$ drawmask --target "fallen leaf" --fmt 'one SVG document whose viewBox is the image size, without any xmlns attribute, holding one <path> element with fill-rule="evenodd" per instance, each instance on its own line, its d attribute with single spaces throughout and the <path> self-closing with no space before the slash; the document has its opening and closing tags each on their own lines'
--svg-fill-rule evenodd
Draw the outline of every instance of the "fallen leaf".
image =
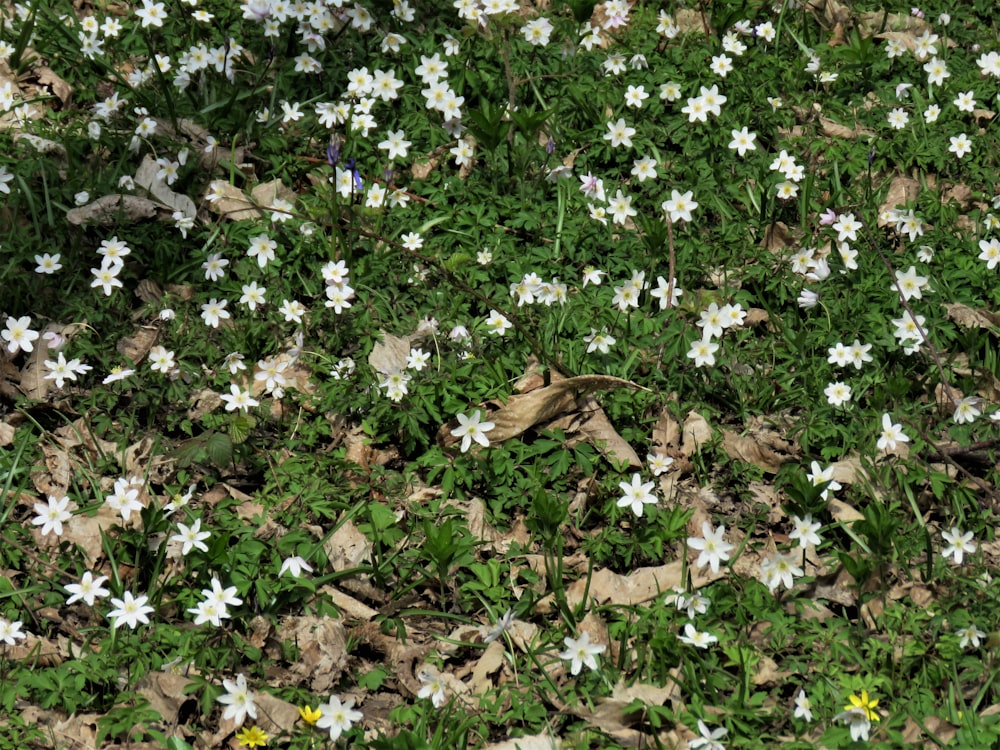
<svg viewBox="0 0 1000 750">
<path fill-rule="evenodd" d="M 328 694 L 341 678 L 348 664 L 346 632 L 342 622 L 328 617 L 293 616 L 281 619 L 278 631 L 283 641 L 298 644 L 299 658 L 291 664 L 291 672 L 306 681 L 315 694 Z"/>
<path fill-rule="evenodd" d="M 599 605 L 618 605 L 631 606 L 649 602 L 666 593 L 671 589 L 682 584 L 682 561 L 678 560 L 662 566 L 639 568 L 626 575 L 619 574 L 607 569 L 594 570 L 589 581 L 584 577 L 570 584 L 565 591 L 567 601 L 574 607 L 583 602 L 586 591 L 588 605 L 594 601 Z M 696 589 L 726 575 L 726 569 L 721 567 L 717 574 L 712 574 L 709 568 L 698 569 L 688 566 L 692 589 Z M 538 611 L 543 614 L 549 613 L 555 604 L 551 595 L 539 601 Z"/>
<path fill-rule="evenodd" d="M 483 750 L 560 750 L 562 746 L 561 741 L 557 738 L 547 735 L 538 734 L 540 735 L 522 736 L 512 738 L 485 746 Z"/>
<path fill-rule="evenodd" d="M 853 128 L 843 125 L 829 118 L 821 116 L 819 119 L 820 130 L 823 135 L 831 137 L 850 139 L 866 138 L 870 139 L 875 137 L 874 131 L 857 125 Z"/>
<path fill-rule="evenodd" d="M 491 642 L 476 662 L 469 685 L 470 692 L 474 695 L 484 696 L 495 687 L 492 675 L 499 671 L 505 662 L 506 646 L 502 639 L 498 639 Z"/>
<path fill-rule="evenodd" d="M 750 429 L 749 434 L 743 435 L 727 429 L 722 429 L 723 447 L 728 456 L 757 466 L 767 472 L 774 475 L 783 464 L 797 460 L 798 450 L 772 430 Z"/>
<path fill-rule="evenodd" d="M 970 307 L 961 303 L 943 303 L 948 317 L 964 328 L 988 328 L 995 334 L 1000 334 L 1000 312 L 992 312 Z"/>
<path fill-rule="evenodd" d="M 231 221 L 252 220 L 260 218 L 262 213 L 246 195 L 237 187 L 224 180 L 214 180 L 208 184 L 206 195 L 219 196 L 208 202 L 210 210 L 226 219 Z"/>
<path fill-rule="evenodd" d="M 143 159 L 134 177 L 135 184 L 144 189 L 157 201 L 172 212 L 179 211 L 186 217 L 191 218 L 196 217 L 197 209 L 193 200 L 185 194 L 178 193 L 169 188 L 164 180 L 156 175 L 161 168 L 152 156 L 147 154 Z"/>
<path fill-rule="evenodd" d="M 891 181 L 884 201 L 879 209 L 879 216 L 885 215 L 889 210 L 914 203 L 917 199 L 922 188 L 921 182 L 913 178 L 903 175 L 896 175 Z"/>
<path fill-rule="evenodd" d="M 69 223 L 76 226 L 92 223 L 104 226 L 117 225 L 121 223 L 136 223 L 141 220 L 154 218 L 161 206 L 149 199 L 137 196 L 120 194 L 110 194 L 99 198 L 83 206 L 71 209 L 66 214 L 66 218 Z"/>
<path fill-rule="evenodd" d="M 368 363 L 374 370 L 382 375 L 387 376 L 393 373 L 403 371 L 406 367 L 407 359 L 411 349 L 411 337 L 400 337 L 381 331 L 381 340 L 375 343 L 368 357 Z"/>
<path fill-rule="evenodd" d="M 489 418 L 495 426 L 488 436 L 492 442 L 501 442 L 519 435 L 536 425 L 550 421 L 564 412 L 576 408 L 578 398 L 593 390 L 624 387 L 645 390 L 632 382 L 611 376 L 601 375 L 583 375 L 560 380 L 527 393 L 514 395 L 497 411 L 491 414 Z"/>
<path fill-rule="evenodd" d="M 712 438 L 712 430 L 706 419 L 696 412 L 692 411 L 686 418 L 683 427 L 683 435 L 681 449 L 682 454 L 689 458 L 699 451 L 701 446 L 709 442 Z"/>
</svg>

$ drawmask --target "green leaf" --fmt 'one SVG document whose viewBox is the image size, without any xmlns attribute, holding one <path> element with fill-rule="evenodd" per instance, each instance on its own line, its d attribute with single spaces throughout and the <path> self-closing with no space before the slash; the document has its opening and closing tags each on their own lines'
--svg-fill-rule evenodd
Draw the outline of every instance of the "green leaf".
<svg viewBox="0 0 1000 750">
<path fill-rule="evenodd" d="M 204 442 L 204 448 L 209 460 L 218 467 L 225 467 L 231 462 L 233 453 L 233 443 L 229 436 L 224 433 L 211 432 Z"/>
</svg>

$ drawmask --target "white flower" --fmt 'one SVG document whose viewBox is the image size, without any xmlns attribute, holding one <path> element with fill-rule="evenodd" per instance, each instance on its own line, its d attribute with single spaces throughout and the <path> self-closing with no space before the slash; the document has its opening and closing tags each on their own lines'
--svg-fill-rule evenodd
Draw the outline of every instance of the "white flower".
<svg viewBox="0 0 1000 750">
<path fill-rule="evenodd" d="M 894 424 L 889 414 L 885 413 L 882 418 L 882 429 L 877 444 L 878 450 L 895 450 L 897 447 L 897 442 L 909 442 L 909 437 L 904 433 L 900 424 Z"/>
<path fill-rule="evenodd" d="M 811 514 L 806 514 L 805 517 L 793 516 L 793 529 L 789 536 L 790 541 L 797 541 L 800 548 L 805 549 L 810 546 L 817 546 L 822 542 L 821 538 L 817 533 L 821 527 L 820 522 L 814 522 Z"/>
<path fill-rule="evenodd" d="M 971 423 L 982 413 L 978 407 L 981 399 L 975 397 L 964 397 L 958 404 L 955 409 L 953 416 L 953 421 L 958 424 Z"/>
<path fill-rule="evenodd" d="M 29 352 L 33 351 L 33 342 L 39 338 L 39 332 L 30 329 L 31 319 L 28 315 L 17 318 L 7 317 L 5 330 L 0 331 L 0 336 L 3 340 L 8 342 L 7 349 L 11 354 L 15 354 L 19 351 Z"/>
<path fill-rule="evenodd" d="M 829 403 L 834 406 L 840 406 L 850 401 L 852 394 L 851 387 L 843 382 L 830 382 L 824 390 L 826 396 Z"/>
<path fill-rule="evenodd" d="M 958 526 L 953 526 L 950 530 L 942 532 L 942 537 L 948 542 L 948 546 L 942 552 L 942 556 L 946 558 L 953 557 L 954 565 L 961 565 L 964 559 L 964 555 L 967 553 L 971 554 L 976 552 L 977 547 L 973 540 L 974 536 L 973 532 L 963 532 Z"/>
<path fill-rule="evenodd" d="M 354 700 L 350 699 L 342 703 L 337 696 L 331 696 L 329 702 L 317 706 L 321 714 L 315 725 L 321 729 L 328 729 L 330 741 L 337 741 L 344 732 L 349 731 L 355 722 L 363 718 L 361 711 L 353 710 Z"/>
<path fill-rule="evenodd" d="M 41 526 L 41 535 L 45 536 L 52 532 L 57 538 L 63 534 L 63 522 L 67 521 L 72 517 L 72 513 L 68 510 L 70 500 L 68 496 L 57 498 L 53 496 L 48 496 L 47 504 L 35 503 L 34 508 L 37 516 L 32 520 L 32 524 Z"/>
<path fill-rule="evenodd" d="M 257 711 L 254 699 L 254 693 L 248 689 L 245 675 L 239 674 L 235 682 L 224 678 L 223 686 L 227 693 L 218 697 L 217 701 L 226 707 L 223 713 L 223 720 L 233 720 L 237 726 L 242 725 L 248 715 L 253 719 L 257 719 Z"/>
<path fill-rule="evenodd" d="M 801 718 L 806 721 L 812 721 L 812 713 L 810 701 L 804 690 L 801 688 L 794 701 L 795 705 L 793 716 L 795 718 Z"/>
<path fill-rule="evenodd" d="M 650 469 L 654 476 L 659 476 L 666 472 L 674 462 L 673 458 L 667 456 L 661 452 L 647 455 L 647 459 Z"/>
<path fill-rule="evenodd" d="M 230 394 L 220 394 L 220 398 L 225 402 L 225 407 L 226 411 L 232 411 L 240 409 L 246 412 L 252 407 L 259 405 L 259 401 L 252 398 L 250 390 L 241 390 L 237 384 L 231 384 L 230 389 Z"/>
<path fill-rule="evenodd" d="M 957 136 L 949 137 L 950 142 L 949 151 L 955 154 L 956 158 L 960 159 L 966 154 L 970 152 L 972 148 L 972 141 L 964 132 Z"/>
<path fill-rule="evenodd" d="M 612 345 L 616 344 L 616 339 L 609 334 L 605 328 L 599 332 L 595 329 L 591 327 L 591 334 L 584 336 L 584 341 L 588 344 L 586 352 L 591 353 L 595 351 L 599 351 L 603 354 L 608 354 Z"/>
<path fill-rule="evenodd" d="M 182 556 L 188 555 L 193 549 L 197 549 L 207 552 L 208 548 L 204 541 L 210 537 L 210 533 L 206 531 L 201 531 L 201 519 L 199 518 L 190 526 L 178 522 L 178 533 L 170 538 L 170 542 L 175 542 L 182 545 Z"/>
<path fill-rule="evenodd" d="M 671 191 L 671 198 L 663 202 L 661 205 L 662 210 L 669 214 L 670 221 L 675 223 L 679 221 L 692 221 L 692 211 L 698 208 L 699 204 L 692 199 L 693 191 L 688 191 L 682 194 L 675 189 Z"/>
<path fill-rule="evenodd" d="M 512 327 L 512 323 L 502 314 L 495 310 L 491 310 L 490 314 L 485 323 L 487 328 L 490 333 L 500 336 L 504 335 L 506 331 Z"/>
<path fill-rule="evenodd" d="M 699 631 L 695 628 L 694 624 L 689 622 L 685 626 L 683 635 L 679 635 L 678 639 L 687 645 L 691 645 L 701 649 L 706 649 L 711 645 L 718 642 L 718 638 L 710 633 Z"/>
<path fill-rule="evenodd" d="M 744 127 L 740 130 L 731 130 L 732 141 L 727 145 L 731 149 L 735 149 L 740 157 L 744 157 L 748 151 L 753 151 L 757 149 L 755 141 L 756 137 L 756 133 L 749 131 L 747 127 Z"/>
<path fill-rule="evenodd" d="M 608 122 L 607 127 L 609 132 L 602 137 L 611 142 L 612 147 L 624 146 L 627 148 L 631 148 L 633 144 L 631 138 L 636 133 L 636 129 L 628 126 L 623 118 L 619 118 L 616 122 Z"/>
<path fill-rule="evenodd" d="M 303 570 L 307 572 L 313 572 L 313 567 L 306 562 L 301 556 L 292 556 L 284 560 L 279 571 L 279 578 L 287 572 L 295 579 L 301 576 Z"/>
<path fill-rule="evenodd" d="M 66 601 L 67 606 L 82 600 L 89 606 L 93 607 L 97 598 L 106 598 L 110 593 L 108 589 L 103 588 L 103 584 L 108 580 L 107 576 L 102 575 L 95 578 L 92 572 L 88 570 L 83 575 L 79 584 L 73 583 L 64 585 L 64 589 L 72 595 Z"/>
<path fill-rule="evenodd" d="M 656 504 L 657 498 L 652 493 L 654 482 L 642 483 L 640 475 L 636 473 L 632 475 L 631 483 L 623 481 L 618 484 L 624 494 L 617 502 L 617 507 L 630 507 L 635 515 L 641 518 L 643 514 L 643 507 L 647 504 Z"/>
<path fill-rule="evenodd" d="M 811 461 L 811 472 L 807 476 L 814 486 L 818 486 L 824 483 L 828 482 L 827 486 L 823 491 L 820 496 L 823 500 L 827 500 L 830 492 L 834 492 L 841 489 L 842 485 L 833 479 L 834 466 L 829 466 L 825 469 L 821 469 L 820 464 L 815 461 Z"/>
<path fill-rule="evenodd" d="M 484 447 L 488 447 L 490 443 L 485 433 L 495 428 L 495 424 L 489 421 L 481 422 L 481 412 L 477 409 L 470 418 L 463 414 L 456 415 L 460 426 L 450 431 L 453 436 L 462 438 L 461 449 L 463 453 L 469 450 L 473 441 Z"/>
<path fill-rule="evenodd" d="M 605 644 L 591 644 L 589 632 L 583 631 L 579 639 L 574 639 L 568 636 L 563 639 L 567 650 L 559 653 L 559 658 L 571 662 L 570 670 L 572 675 L 578 675 L 584 665 L 593 671 L 598 668 L 596 656 L 607 650 Z"/>
<path fill-rule="evenodd" d="M 135 11 L 135 16 L 140 19 L 142 28 L 145 28 L 149 26 L 162 27 L 164 19 L 167 17 L 163 2 L 155 2 L 152 0 L 142 0 L 143 7 Z"/>
<path fill-rule="evenodd" d="M 974 623 L 966 628 L 958 631 L 961 637 L 960 642 L 960 647 L 964 649 L 971 645 L 974 648 L 978 648 L 981 644 L 981 639 L 985 638 L 986 633 L 979 629 Z"/>
<path fill-rule="evenodd" d="M 116 608 L 108 613 L 108 618 L 112 620 L 112 628 L 116 629 L 124 624 L 128 625 L 131 629 L 135 629 L 139 624 L 149 624 L 147 615 L 153 612 L 154 608 L 147 605 L 148 598 L 145 594 L 134 598 L 130 591 L 125 591 L 122 598 L 111 598 L 111 604 Z"/>
<path fill-rule="evenodd" d="M 703 537 L 688 537 L 687 542 L 688 547 L 701 551 L 695 565 L 700 568 L 709 565 L 713 574 L 718 574 L 720 563 L 730 560 L 730 551 L 734 548 L 732 544 L 724 541 L 725 525 L 720 525 L 716 530 L 708 521 L 704 521 L 702 525 Z"/>
<path fill-rule="evenodd" d="M 0 616 L 0 642 L 10 646 L 16 645 L 16 641 L 25 639 L 26 635 L 22 630 L 22 621 L 10 621 Z"/>
<path fill-rule="evenodd" d="M 432 704 L 434 708 L 439 708 L 445 703 L 446 697 L 443 684 L 438 673 L 433 673 L 429 670 L 421 670 L 417 676 L 421 683 L 421 687 L 417 694 L 418 699 L 430 698 Z"/>
<path fill-rule="evenodd" d="M 711 366 L 715 365 L 715 359 L 714 354 L 719 348 L 718 344 L 708 339 L 702 338 L 693 342 L 691 348 L 687 353 L 687 357 L 694 359 L 696 368 L 704 365 Z"/>
</svg>

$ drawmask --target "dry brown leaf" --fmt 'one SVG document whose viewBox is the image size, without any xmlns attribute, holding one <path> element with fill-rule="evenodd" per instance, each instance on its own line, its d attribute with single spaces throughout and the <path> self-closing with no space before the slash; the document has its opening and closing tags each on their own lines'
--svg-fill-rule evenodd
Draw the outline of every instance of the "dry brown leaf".
<svg viewBox="0 0 1000 750">
<path fill-rule="evenodd" d="M 193 681 L 182 675 L 171 672 L 149 672 L 138 680 L 135 687 L 136 691 L 148 700 L 151 708 L 159 714 L 165 724 L 170 725 L 176 724 L 183 704 L 189 702 L 197 704 L 196 697 L 184 694 L 184 688 L 193 684 Z"/>
<path fill-rule="evenodd" d="M 857 521 L 863 520 L 864 516 L 857 509 L 843 501 L 835 498 L 831 498 L 828 503 L 827 509 L 834 521 L 851 524 Z"/>
<path fill-rule="evenodd" d="M 860 32 L 865 36 L 869 36 L 886 29 L 898 32 L 907 32 L 917 36 L 933 29 L 925 19 L 908 13 L 887 12 L 883 10 L 862 12 L 859 16 L 857 26 Z M 955 43 L 948 40 L 952 45 Z"/>
<path fill-rule="evenodd" d="M 723 428 L 723 448 L 730 457 L 755 465 L 767 472 L 773 474 L 785 463 L 797 460 L 795 447 L 773 432 L 753 430 L 750 435 L 742 435 Z"/>
<path fill-rule="evenodd" d="M 876 134 L 871 130 L 858 125 L 853 128 L 841 124 L 827 117 L 821 116 L 819 118 L 820 130 L 822 134 L 829 137 L 850 139 L 867 138 L 873 138 Z"/>
<path fill-rule="evenodd" d="M 996 334 L 1000 334 L 1000 319 L 1000 312 L 992 312 L 976 309 L 960 303 L 943 303 L 947 316 L 961 326 L 967 328 L 987 328 Z"/>
<path fill-rule="evenodd" d="M 262 213 L 246 195 L 237 187 L 224 180 L 214 180 L 208 184 L 206 195 L 218 195 L 218 198 L 208 202 L 210 210 L 226 219 L 231 221 L 252 220 L 260 218 Z"/>
<path fill-rule="evenodd" d="M 907 717 L 902 733 L 902 746 L 917 747 L 921 746 L 928 747 L 940 747 L 948 745 L 957 734 L 957 728 L 950 723 L 934 715 L 922 717 L 919 724 L 911 717 Z"/>
<path fill-rule="evenodd" d="M 116 455 L 118 448 L 117 444 L 97 437 L 85 419 L 82 417 L 74 420 L 71 424 L 58 428 L 53 433 L 57 443 L 68 450 L 76 447 L 82 446 L 94 456 Z"/>
<path fill-rule="evenodd" d="M 682 34 L 687 33 L 705 34 L 711 32 L 711 14 L 706 10 L 697 10 L 684 8 L 680 8 L 675 11 L 674 18 L 675 24 Z"/>
<path fill-rule="evenodd" d="M 31 481 L 40 494 L 62 497 L 66 495 L 72 480 L 73 463 L 67 451 L 57 446 L 47 442 L 41 442 L 40 447 L 42 452 L 44 469 L 37 466 L 31 473 Z"/>
<path fill-rule="evenodd" d="M 411 337 L 400 337 L 381 331 L 382 336 L 381 340 L 375 343 L 371 352 L 368 357 L 368 363 L 374 370 L 382 375 L 389 375 L 395 372 L 400 372 L 406 368 L 406 361 L 411 349 Z"/>
<path fill-rule="evenodd" d="M 517 436 L 536 425 L 550 421 L 564 412 L 576 408 L 578 398 L 593 390 L 625 387 L 635 389 L 643 387 L 617 377 L 602 375 L 583 375 L 560 380 L 549 385 L 526 393 L 511 396 L 507 403 L 489 417 L 496 427 L 488 434 L 491 442 L 500 442 Z"/>
<path fill-rule="evenodd" d="M 491 676 L 500 670 L 506 661 L 506 647 L 502 639 L 498 639 L 491 642 L 476 662 L 469 685 L 470 692 L 474 695 L 483 696 L 495 687 L 494 682 Z"/>
<path fill-rule="evenodd" d="M 561 740 L 553 736 L 538 734 L 540 735 L 522 736 L 512 738 L 485 746 L 483 750 L 560 750 L 562 746 Z"/>
<path fill-rule="evenodd" d="M 138 327 L 131 336 L 126 336 L 119 340 L 116 346 L 117 352 L 130 360 L 133 365 L 143 361 L 155 343 L 159 334 L 159 326 L 152 325 Z"/>
<path fill-rule="evenodd" d="M 784 683 L 793 673 L 787 670 L 779 670 L 777 662 L 765 655 L 760 655 L 757 663 L 754 668 L 754 673 L 752 677 L 753 684 L 759 686 L 772 686 Z"/>
<path fill-rule="evenodd" d="M 896 175 L 891 181 L 884 201 L 879 210 L 879 216 L 884 215 L 891 209 L 910 204 L 916 201 L 923 186 L 919 180 L 903 175 Z"/>
<path fill-rule="evenodd" d="M 371 543 L 352 521 L 348 519 L 330 536 L 324 544 L 324 549 L 328 557 L 330 565 L 333 571 L 339 571 L 355 569 L 363 562 L 370 559 L 371 551 Z"/>
<path fill-rule="evenodd" d="M 105 504 L 101 504 L 93 514 L 75 514 L 68 522 L 64 523 L 64 532 L 61 540 L 68 542 L 71 546 L 76 545 L 84 552 L 86 568 L 94 570 L 104 555 L 102 544 L 102 532 L 109 532 L 113 527 L 122 525 L 121 515 Z"/>
<path fill-rule="evenodd" d="M 674 587 L 682 584 L 682 562 L 678 560 L 662 566 L 635 569 L 626 576 L 606 569 L 594 570 L 588 585 L 586 577 L 579 579 L 568 586 L 566 590 L 567 601 L 574 607 L 583 601 L 585 590 L 588 603 L 595 602 L 600 605 L 620 605 L 629 606 L 647 603 L 666 593 Z M 692 578 L 692 587 L 696 589 L 724 576 L 726 572 L 724 568 L 714 575 L 708 568 L 695 570 L 689 565 L 689 572 Z M 538 610 L 544 614 L 549 612 L 554 604 L 551 596 L 539 601 Z"/>
<path fill-rule="evenodd" d="M 273 209 L 276 200 L 282 200 L 294 204 L 297 197 L 295 192 L 289 187 L 284 185 L 282 179 L 277 179 L 256 185 L 251 191 L 251 201 L 262 208 Z"/>
<path fill-rule="evenodd" d="M 466 520 L 469 531 L 476 541 L 482 543 L 482 548 L 500 554 L 506 553 L 512 544 L 517 544 L 522 550 L 530 546 L 530 534 L 522 519 L 517 519 L 509 532 L 500 532 L 486 521 L 486 505 L 480 498 L 472 497 L 468 503 L 466 510 Z"/>
<path fill-rule="evenodd" d="M 343 674 L 348 662 L 345 628 L 341 622 L 327 617 L 321 618 L 308 616 L 283 618 L 277 631 L 283 641 L 297 644 L 300 650 L 299 658 L 292 664 L 291 671 L 309 684 L 312 691 L 318 694 L 328 694 Z"/>
<path fill-rule="evenodd" d="M 782 222 L 774 222 L 766 227 L 762 241 L 763 248 L 771 252 L 777 252 L 789 248 L 795 247 L 797 243 L 791 231 L 787 225 Z"/>
<path fill-rule="evenodd" d="M 7 447 L 12 444 L 16 431 L 15 427 L 6 422 L 0 422 L 0 447 Z"/>
<path fill-rule="evenodd" d="M 852 484 L 856 482 L 865 482 L 869 477 L 867 471 L 861 464 L 860 458 L 856 453 L 833 464 L 833 479 L 839 483 L 844 484 Z"/>
<path fill-rule="evenodd" d="M 379 612 L 344 592 L 331 586 L 325 586 L 320 589 L 321 593 L 327 595 L 345 619 L 349 621 L 366 622 L 372 622 L 379 616 Z"/>
<path fill-rule="evenodd" d="M 679 423 L 673 416 L 668 406 L 666 404 L 661 410 L 660 415 L 652 431 L 652 442 L 654 446 L 657 446 L 665 450 L 670 449 L 679 451 L 681 446 L 681 427 Z"/>
<path fill-rule="evenodd" d="M 66 163 L 68 156 L 65 146 L 61 143 L 40 137 L 32 134 L 19 133 L 15 135 L 15 141 L 24 141 L 30 144 L 36 151 L 47 156 L 53 157 L 61 163 Z"/>
<path fill-rule="evenodd" d="M 153 199 L 160 202 L 172 212 L 179 211 L 186 217 L 191 218 L 196 216 L 197 210 L 193 200 L 185 194 L 178 193 L 169 188 L 164 180 L 156 175 L 161 168 L 151 154 L 146 154 L 143 159 L 134 177 L 135 184 L 149 192 Z M 171 215 L 165 215 L 165 219 L 173 220 Z"/>
<path fill-rule="evenodd" d="M 566 447 L 571 448 L 582 441 L 594 446 L 607 458 L 615 463 L 624 464 L 631 468 L 638 468 L 643 464 L 633 448 L 618 434 L 595 398 L 587 396 L 578 403 L 580 415 L 585 417 L 582 423 L 574 425 L 567 435 Z"/>
<path fill-rule="evenodd" d="M 682 454 L 689 458 L 699 451 L 701 446 L 709 442 L 712 438 L 712 430 L 706 419 L 697 412 L 691 411 L 685 420 L 683 427 L 683 437 L 681 447 Z"/>
</svg>

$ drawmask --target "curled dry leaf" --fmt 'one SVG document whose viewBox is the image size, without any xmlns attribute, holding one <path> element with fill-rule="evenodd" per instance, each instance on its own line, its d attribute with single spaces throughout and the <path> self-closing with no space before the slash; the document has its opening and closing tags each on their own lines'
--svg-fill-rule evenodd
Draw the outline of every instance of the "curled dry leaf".
<svg viewBox="0 0 1000 750">
<path fill-rule="evenodd" d="M 819 119 L 820 127 L 822 134 L 830 137 L 851 139 L 866 138 L 870 139 L 875 137 L 874 131 L 857 125 L 853 128 L 843 125 L 829 118 L 821 116 Z"/>
<path fill-rule="evenodd" d="M 172 213 L 164 219 L 172 219 L 173 211 L 180 211 L 185 217 L 192 218 L 196 216 L 197 210 L 193 200 L 186 195 L 174 191 L 168 187 L 164 180 L 157 176 L 160 167 L 152 156 L 147 154 L 143 159 L 134 177 L 135 184 L 149 192 L 153 199 L 159 202 Z"/>
<path fill-rule="evenodd" d="M 947 316 L 961 326 L 967 328 L 989 328 L 993 334 L 1000 334 L 1000 312 L 992 312 L 973 308 L 960 303 L 944 303 Z"/>
<path fill-rule="evenodd" d="M 69 223 L 76 226 L 95 224 L 103 226 L 119 225 L 124 219 L 127 223 L 154 218 L 160 208 L 158 203 L 143 197 L 121 194 L 110 194 L 101 197 L 85 205 L 67 211 L 66 218 Z"/>
<path fill-rule="evenodd" d="M 224 218 L 232 221 L 255 220 L 261 217 L 262 213 L 248 197 L 237 187 L 224 180 L 214 180 L 209 184 L 206 194 L 212 194 L 221 196 L 209 203 L 209 207 L 212 212 L 220 215 Z"/>
<path fill-rule="evenodd" d="M 503 407 L 489 417 L 496 427 L 489 433 L 490 442 L 500 442 L 517 436 L 536 425 L 548 422 L 566 411 L 577 408 L 577 399 L 594 390 L 626 387 L 632 389 L 647 390 L 638 385 L 624 379 L 603 375 L 585 375 L 564 379 L 526 393 L 512 396 Z"/>
</svg>

